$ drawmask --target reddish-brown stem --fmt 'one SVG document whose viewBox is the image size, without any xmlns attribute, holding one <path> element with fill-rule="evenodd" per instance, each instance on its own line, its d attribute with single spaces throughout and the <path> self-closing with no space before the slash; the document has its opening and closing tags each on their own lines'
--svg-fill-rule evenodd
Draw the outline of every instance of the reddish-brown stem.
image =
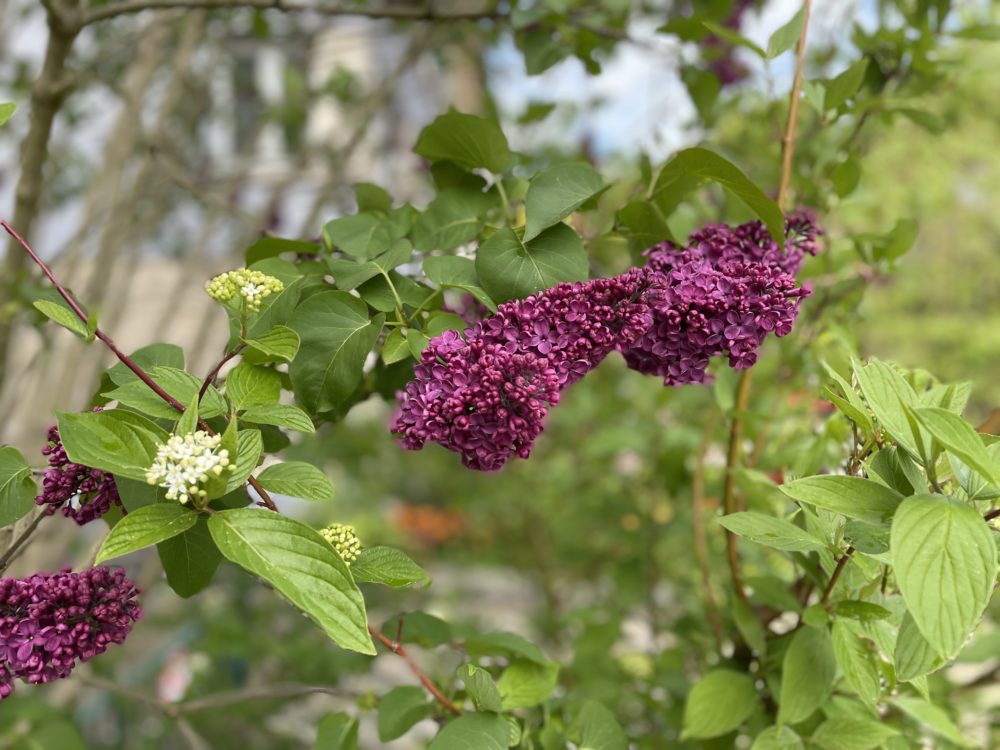
<svg viewBox="0 0 1000 750">
<path fill-rule="evenodd" d="M 112 353 L 148 387 L 158 396 L 180 413 L 185 412 L 186 407 L 164 390 L 133 360 L 118 348 L 112 339 L 98 327 L 94 327 L 94 334 Z M 42 271 L 84 325 L 88 324 L 88 316 L 65 287 L 59 282 L 50 269 L 21 235 L 6 220 L 0 220 L 0 225 L 22 248 Z M 259 495 L 264 506 L 273 511 L 278 510 L 267 492 L 254 477 L 250 477 L 247 481 Z M 204 420 L 199 419 L 199 427 L 210 434 L 216 434 Z"/>
<path fill-rule="evenodd" d="M 247 346 L 241 343 L 232 350 L 226 353 L 208 374 L 204 380 L 199 391 L 198 399 L 200 403 L 208 389 L 215 379 L 223 366 L 234 357 L 238 355 Z"/>
<path fill-rule="evenodd" d="M 820 603 L 826 605 L 845 567 L 854 551 L 853 546 L 849 546 L 843 555 L 839 559 L 831 576 L 821 596 Z"/>
<path fill-rule="evenodd" d="M 811 0 L 803 0 L 803 20 L 802 31 L 796 47 L 796 58 L 793 83 L 789 103 L 789 111 L 784 135 L 782 141 L 782 159 L 781 172 L 777 197 L 777 203 L 783 210 L 788 189 L 791 183 L 792 169 L 795 147 L 799 105 L 804 75 L 806 42 L 811 6 Z"/>
<path fill-rule="evenodd" d="M 984 520 L 988 522 L 1000 516 L 1000 507 L 989 512 L 984 516 Z"/>
<path fill-rule="evenodd" d="M 457 716 L 463 712 L 447 698 L 438 686 L 434 684 L 426 674 L 405 650 L 401 643 L 392 640 L 374 626 L 369 625 L 369 631 L 373 637 L 389 650 L 401 657 L 428 692 L 448 711 Z"/>
</svg>

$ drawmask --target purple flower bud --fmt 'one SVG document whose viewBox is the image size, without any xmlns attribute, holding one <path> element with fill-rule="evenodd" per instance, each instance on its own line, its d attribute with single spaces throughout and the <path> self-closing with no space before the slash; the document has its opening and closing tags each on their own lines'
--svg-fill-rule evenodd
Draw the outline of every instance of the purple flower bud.
<svg viewBox="0 0 1000 750">
<path fill-rule="evenodd" d="M 104 652 L 110 644 L 123 642 L 142 612 L 136 598 L 140 592 L 121 569 L 99 567 L 73 574 L 68 569 L 55 573 L 38 573 L 23 579 L 8 578 L 0 579 L 0 701 L 12 693 L 15 676 L 31 684 L 45 683 L 68 676 L 76 665 Z"/>
<path fill-rule="evenodd" d="M 65 516 L 73 519 L 80 526 L 101 517 L 114 505 L 123 507 L 112 475 L 84 466 L 70 462 L 61 441 L 57 426 L 52 426 L 48 432 L 48 442 L 40 451 L 48 458 L 49 467 L 43 475 L 43 493 L 35 498 L 36 504 L 46 506 L 45 513 L 52 516 L 59 507 Z M 99 407 L 93 411 L 100 411 Z"/>
</svg>

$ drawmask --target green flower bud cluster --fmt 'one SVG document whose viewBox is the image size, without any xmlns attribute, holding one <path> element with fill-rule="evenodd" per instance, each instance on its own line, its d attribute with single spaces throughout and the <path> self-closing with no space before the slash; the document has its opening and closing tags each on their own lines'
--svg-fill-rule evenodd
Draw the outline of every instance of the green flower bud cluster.
<svg viewBox="0 0 1000 750">
<path fill-rule="evenodd" d="M 353 526 L 338 524 L 333 524 L 319 532 L 321 536 L 333 546 L 335 550 L 348 566 L 359 557 L 362 546 Z"/>
<path fill-rule="evenodd" d="M 262 300 L 273 293 L 280 292 L 284 287 L 283 283 L 278 279 L 258 271 L 241 268 L 216 276 L 206 283 L 205 290 L 212 299 L 224 303 L 239 295 L 244 300 L 246 311 L 255 313 L 260 310 Z"/>
</svg>

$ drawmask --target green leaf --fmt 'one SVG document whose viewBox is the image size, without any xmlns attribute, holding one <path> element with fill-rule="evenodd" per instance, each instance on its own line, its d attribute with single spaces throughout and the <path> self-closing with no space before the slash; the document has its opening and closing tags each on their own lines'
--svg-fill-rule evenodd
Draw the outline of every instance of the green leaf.
<svg viewBox="0 0 1000 750">
<path fill-rule="evenodd" d="M 332 259 L 328 261 L 328 266 L 335 279 L 338 288 L 346 291 L 354 289 L 380 274 L 386 274 L 396 267 L 409 261 L 412 254 L 412 246 L 407 239 L 397 239 L 390 248 L 373 259 L 365 262 L 341 259 Z"/>
<path fill-rule="evenodd" d="M 383 742 L 392 741 L 404 735 L 415 724 L 431 715 L 433 707 L 428 701 L 426 694 L 422 688 L 413 686 L 401 686 L 392 689 L 379 700 L 377 723 L 379 739 Z"/>
<path fill-rule="evenodd" d="M 837 666 L 829 633 L 825 628 L 804 627 L 796 631 L 784 656 L 779 705 L 778 721 L 794 724 L 804 720 L 825 704 L 831 693 Z"/>
<path fill-rule="evenodd" d="M 186 407 L 184 412 L 180 416 L 175 425 L 173 432 L 176 435 L 187 435 L 197 431 L 199 418 L 200 404 L 199 395 L 196 393 Z"/>
<path fill-rule="evenodd" d="M 554 691 L 558 681 L 559 665 L 553 661 L 543 665 L 527 660 L 515 660 L 501 675 L 497 685 L 501 695 L 503 708 L 507 710 L 533 707 L 545 701 Z"/>
<path fill-rule="evenodd" d="M 503 709 L 501 695 L 492 677 L 488 671 L 472 664 L 465 664 L 458 668 L 458 675 L 463 681 L 466 687 L 466 691 L 472 700 L 477 711 L 489 711 L 500 713 Z"/>
<path fill-rule="evenodd" d="M 367 618 L 363 599 L 346 565 L 329 543 L 314 530 L 302 523 L 268 510 L 256 508 L 244 508 L 217 512 L 209 519 L 209 529 L 221 552 L 226 558 L 266 581 L 321 627 L 327 635 L 343 648 L 366 654 L 376 653 L 367 628 Z"/>
<path fill-rule="evenodd" d="M 309 411 L 327 411 L 337 408 L 351 396 L 361 379 L 364 363 L 382 328 L 383 319 L 380 315 L 370 321 L 365 303 L 345 292 L 331 291 L 314 295 L 303 302 L 296 311 L 291 324 L 301 337 L 300 353 L 290 367 L 289 372 L 296 395 Z"/>
<path fill-rule="evenodd" d="M 358 750 L 358 742 L 359 722 L 355 719 L 342 712 L 338 712 L 326 715 L 319 724 L 316 742 L 312 750 Z"/>
<path fill-rule="evenodd" d="M 861 176 L 861 169 L 858 160 L 851 156 L 842 161 L 832 172 L 830 176 L 836 192 L 839 197 L 845 197 L 853 192 L 859 183 Z"/>
<path fill-rule="evenodd" d="M 972 748 L 979 746 L 962 735 L 960 731 L 951 720 L 943 709 L 925 700 L 911 697 L 899 696 L 892 700 L 891 703 L 936 734 L 961 747 Z"/>
<path fill-rule="evenodd" d="M 767 49 L 767 59 L 773 59 L 794 47 L 802 34 L 804 23 L 804 9 L 800 9 L 788 22 L 774 32 L 769 39 Z"/>
<path fill-rule="evenodd" d="M 869 622 L 886 619 L 892 616 L 891 611 L 879 605 L 870 602 L 854 600 L 840 600 L 833 605 L 833 613 L 838 617 L 843 617 L 865 622 Z"/>
<path fill-rule="evenodd" d="M 188 598 L 201 591 L 209 585 L 220 562 L 222 557 L 209 531 L 206 516 L 199 516 L 196 524 L 183 533 L 159 543 L 157 549 L 169 585 L 173 591 L 183 598 Z"/>
<path fill-rule="evenodd" d="M 456 288 L 467 292 L 492 311 L 495 312 L 497 308 L 496 304 L 482 287 L 476 272 L 475 263 L 471 258 L 439 256 L 426 257 L 423 263 L 424 272 L 430 281 L 444 288 Z"/>
<path fill-rule="evenodd" d="M 953 32 L 952 35 L 959 38 L 992 41 L 1000 41 L 1000 25 L 996 24 L 977 24 L 963 28 Z"/>
<path fill-rule="evenodd" d="M 281 394 L 281 376 L 274 370 L 245 363 L 239 363 L 227 376 L 225 382 L 225 391 L 227 396 L 235 409 L 241 410 L 253 407 L 276 405 Z"/>
<path fill-rule="evenodd" d="M 467 639 L 465 645 L 467 653 L 473 657 L 500 655 L 526 659 L 542 666 L 546 665 L 551 662 L 536 646 L 520 636 L 510 632 L 493 632 L 495 633 L 475 634 Z"/>
<path fill-rule="evenodd" d="M 427 750 L 507 750 L 508 728 L 506 720 L 501 716 L 490 713 L 472 713 L 462 715 L 447 725 L 434 739 Z"/>
<path fill-rule="evenodd" d="M 757 696 L 752 676 L 726 669 L 717 669 L 710 672 L 697 682 L 689 693 L 685 706 L 681 739 L 703 739 L 722 736 L 737 729 L 753 712 L 757 704 Z"/>
<path fill-rule="evenodd" d="M 298 334 L 292 329 L 283 325 L 277 325 L 269 331 L 260 335 L 256 338 L 241 339 L 249 348 L 243 355 L 245 361 L 252 364 L 262 364 L 276 362 L 283 362 L 288 363 L 293 361 L 299 349 L 300 341 Z"/>
<path fill-rule="evenodd" d="M 415 585 L 425 587 L 431 585 L 431 579 L 427 572 L 400 550 L 384 546 L 378 546 L 363 549 L 358 558 L 352 563 L 351 570 L 355 580 L 386 585 L 397 588 Z"/>
<path fill-rule="evenodd" d="M 432 162 L 447 160 L 467 169 L 483 168 L 493 173 L 500 173 L 506 168 L 511 156 L 507 141 L 499 127 L 494 122 L 472 115 L 452 111 L 438 117 L 422 131 L 414 148 L 415 153 Z"/>
<path fill-rule="evenodd" d="M 392 208 L 392 197 L 384 188 L 372 183 L 363 182 L 355 184 L 354 188 L 357 205 L 359 211 L 377 211 L 385 213 L 389 213 Z"/>
<path fill-rule="evenodd" d="M 752 51 L 763 59 L 767 59 L 767 54 L 762 48 L 752 41 L 741 35 L 732 29 L 712 21 L 704 20 L 702 22 L 705 27 L 716 36 L 736 46 L 742 46 Z"/>
<path fill-rule="evenodd" d="M 292 461 L 272 465 L 263 470 L 257 477 L 258 482 L 269 491 L 303 499 L 325 501 L 334 499 L 334 489 L 331 481 L 321 470 L 308 462 Z"/>
<path fill-rule="evenodd" d="M 978 513 L 967 505 L 936 495 L 917 495 L 903 501 L 894 517 L 891 533 L 891 551 L 897 583 L 912 616 L 923 635 L 931 646 L 946 658 L 956 655 L 989 601 L 997 574 L 997 549 L 988 525 Z"/>
<path fill-rule="evenodd" d="M 630 238 L 635 240 L 644 248 L 660 243 L 667 240 L 673 241 L 674 237 L 670 228 L 656 204 L 648 201 L 632 201 L 619 211 L 617 217 L 620 224 L 626 231 Z"/>
<path fill-rule="evenodd" d="M 173 503 L 159 503 L 142 507 L 125 515 L 113 528 L 102 544 L 95 559 L 95 564 L 148 547 L 178 535 L 194 526 L 198 519 L 198 514 L 182 505 Z"/>
<path fill-rule="evenodd" d="M 400 232 L 401 227 L 382 215 L 371 213 L 360 213 L 335 219 L 324 225 L 323 234 L 325 244 L 330 248 L 337 248 L 348 254 L 361 259 L 373 258 L 389 250 L 393 243 L 405 235 L 406 231 Z"/>
<path fill-rule="evenodd" d="M 853 64 L 840 74 L 832 79 L 823 82 L 825 93 L 824 105 L 826 110 L 836 109 L 845 103 L 857 93 L 863 83 L 868 64 L 868 58 L 863 58 Z"/>
<path fill-rule="evenodd" d="M 440 192 L 416 222 L 413 229 L 413 245 L 419 251 L 451 250 L 473 240 L 483 228 L 486 211 L 496 203 L 495 195 L 463 189 L 454 188 Z"/>
<path fill-rule="evenodd" d="M 239 430 L 237 438 L 236 460 L 231 471 L 227 477 L 226 492 L 231 492 L 243 486 L 256 467 L 263 451 L 263 445 L 260 430 Z"/>
<path fill-rule="evenodd" d="M 899 734 L 898 730 L 886 724 L 873 719 L 836 717 L 828 719 L 817 728 L 809 740 L 825 750 L 873 750 L 890 738 Z"/>
<path fill-rule="evenodd" d="M 944 666 L 945 661 L 924 638 L 910 612 L 905 612 L 894 649 L 893 659 L 896 669 L 896 676 L 901 681 L 909 681 L 931 673 Z"/>
<path fill-rule="evenodd" d="M 297 255 L 312 255 L 319 252 L 320 246 L 315 242 L 276 237 L 264 237 L 254 242 L 245 252 L 245 262 L 249 266 L 265 259 L 275 257 L 283 253 L 293 253 Z"/>
<path fill-rule="evenodd" d="M 629 750 L 628 738 L 612 712 L 602 704 L 593 700 L 586 700 L 582 705 L 572 725 L 572 730 L 581 750 Z"/>
<path fill-rule="evenodd" d="M 913 413 L 918 421 L 946 450 L 959 458 L 988 481 L 996 485 L 1000 485 L 1000 467 L 987 450 L 978 433 L 958 415 L 946 409 L 937 407 L 913 409 Z"/>
<path fill-rule="evenodd" d="M 718 518 L 720 525 L 738 535 L 749 540 L 766 546 L 788 551 L 800 551 L 825 550 L 827 545 L 806 531 L 788 521 L 755 511 L 748 511 L 729 514 Z"/>
<path fill-rule="evenodd" d="M 738 168 L 720 155 L 702 148 L 690 148 L 678 152 L 664 167 L 658 177 L 651 197 L 659 206 L 665 216 L 669 216 L 675 206 L 676 192 L 679 188 L 686 193 L 707 181 L 714 181 L 742 202 L 762 220 L 775 240 L 781 245 L 784 241 L 784 218 L 779 207 Z M 670 201 L 664 202 L 669 196 L 674 196 Z"/>
<path fill-rule="evenodd" d="M 891 517 L 902 501 L 902 496 L 893 490 L 876 482 L 858 477 L 834 475 L 809 476 L 780 486 L 782 492 L 797 501 L 836 512 L 851 518 L 877 522 Z"/>
<path fill-rule="evenodd" d="M 600 174 L 587 164 L 581 163 L 565 163 L 554 165 L 544 170 L 532 179 L 527 192 L 525 201 L 526 223 L 523 239 L 526 242 L 535 238 L 544 230 L 563 220 L 601 190 L 604 184 Z"/>
<path fill-rule="evenodd" d="M 832 640 L 833 652 L 848 685 L 866 704 L 873 705 L 878 701 L 880 694 L 880 672 L 871 650 L 861 638 L 844 622 L 834 621 L 832 628 Z"/>
<path fill-rule="evenodd" d="M 60 436 L 70 461 L 93 468 L 145 482 L 146 471 L 153 461 L 160 445 L 166 442 L 167 434 L 154 423 L 135 413 L 117 409 L 99 412 L 77 413 L 56 413 Z"/>
<path fill-rule="evenodd" d="M 147 372 L 158 366 L 163 366 L 181 370 L 184 370 L 184 354 L 182 349 L 176 345 L 157 343 L 140 348 L 130 355 L 130 359 L 139 367 Z M 120 362 L 106 371 L 111 381 L 118 386 L 122 386 L 130 382 L 137 381 L 139 376 Z"/>
<path fill-rule="evenodd" d="M 750 750 L 802 750 L 803 744 L 798 734 L 788 726 L 770 727 L 762 731 L 756 738 Z"/>
<path fill-rule="evenodd" d="M 572 228 L 562 223 L 551 227 L 529 242 L 523 242 L 515 231 L 504 227 L 480 246 L 475 262 L 475 270 L 485 289 L 492 299 L 502 301 L 525 297 L 565 281 L 584 281 L 589 275 L 587 255 L 580 238 Z"/>
<path fill-rule="evenodd" d="M 0 447 L 0 528 L 10 525 L 31 511 L 35 506 L 34 499 L 37 489 L 32 477 L 31 469 L 20 452 L 11 446 Z"/>
<path fill-rule="evenodd" d="M 16 104 L 12 103 L 2 103 L 0 106 L 0 126 L 5 125 L 16 111 Z"/>
<path fill-rule="evenodd" d="M 397 327 L 392 329 L 387 336 L 383 344 L 382 351 L 382 359 L 387 364 L 392 364 L 406 359 L 412 356 L 408 343 L 402 329 Z"/>
<path fill-rule="evenodd" d="M 293 405 L 275 403 L 261 406 L 256 406 L 246 410 L 242 415 L 242 422 L 246 422 L 284 427 L 304 433 L 312 433 L 316 431 L 311 419 L 308 414 L 298 407 Z"/>
<path fill-rule="evenodd" d="M 68 306 L 45 299 L 41 299 L 33 301 L 33 306 L 53 321 L 89 342 L 94 340 L 94 333 L 92 328 L 78 317 Z"/>
<path fill-rule="evenodd" d="M 300 300 L 303 283 L 302 278 L 296 278 L 290 282 L 286 281 L 283 290 L 266 298 L 263 309 L 251 321 L 249 325 L 246 338 L 254 340 L 265 340 L 268 334 L 274 331 L 277 327 L 287 324 L 291 318 Z"/>
<path fill-rule="evenodd" d="M 151 390 L 145 383 L 136 379 L 103 394 L 108 398 L 117 400 L 121 404 L 153 417 L 173 420 L 179 416 L 179 412 L 172 406 Z M 153 381 L 177 401 L 182 404 L 189 404 L 198 395 L 203 381 L 186 371 L 164 366 L 157 366 L 148 371 Z M 201 400 L 199 410 L 201 416 L 207 419 L 223 414 L 226 410 L 224 401 L 216 389 L 210 385 Z"/>
<path fill-rule="evenodd" d="M 395 616 L 383 625 L 383 630 L 394 634 L 400 631 L 399 621 L 403 619 L 403 642 L 416 644 L 426 648 L 432 648 L 452 641 L 453 633 L 450 625 L 439 618 L 421 611 L 415 611 Z"/>
</svg>

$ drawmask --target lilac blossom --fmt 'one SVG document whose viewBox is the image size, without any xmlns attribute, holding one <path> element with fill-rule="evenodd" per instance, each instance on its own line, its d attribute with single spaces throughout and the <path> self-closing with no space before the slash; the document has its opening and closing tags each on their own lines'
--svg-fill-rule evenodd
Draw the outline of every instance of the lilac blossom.
<svg viewBox="0 0 1000 750">
<path fill-rule="evenodd" d="M 114 505 L 123 508 L 113 476 L 102 471 L 70 462 L 61 441 L 57 426 L 52 426 L 48 432 L 48 441 L 41 452 L 48 457 L 49 468 L 44 473 L 42 494 L 35 498 L 36 504 L 45 506 L 45 514 L 52 515 L 60 508 L 65 516 L 73 519 L 80 526 L 101 517 Z M 75 497 L 76 505 L 72 503 Z"/>
<path fill-rule="evenodd" d="M 123 642 L 142 612 L 136 600 L 139 591 L 120 569 L 97 567 L 76 574 L 67 569 L 57 573 L 38 573 L 23 579 L 9 578 L 0 579 L 0 701 L 12 693 L 14 677 L 31 684 L 40 684 L 67 677 L 76 665 L 104 652 L 110 644 Z"/>
<path fill-rule="evenodd" d="M 564 283 L 530 297 L 501 304 L 496 314 L 466 330 L 464 338 L 453 330 L 431 340 L 402 399 L 392 425 L 404 447 L 417 451 L 429 440 L 460 453 L 466 466 L 482 470 L 497 470 L 513 455 L 527 458 L 549 408 L 559 402 L 560 392 L 599 364 L 613 350 L 623 350 L 635 342 L 652 322 L 650 305 L 657 296 L 644 270 L 636 269 L 617 277 L 580 283 Z"/>
<path fill-rule="evenodd" d="M 626 361 L 633 370 L 662 377 L 666 385 L 705 382 L 710 357 L 725 355 L 734 369 L 747 369 L 756 362 L 759 348 L 769 333 L 784 337 L 792 330 L 801 300 L 810 290 L 797 286 L 795 275 L 806 253 L 816 254 L 818 232 L 810 215 L 803 213 L 788 218 L 786 249 L 780 248 L 761 223 L 756 221 L 731 228 L 725 225 L 712 225 L 693 233 L 684 249 L 667 242 L 645 251 L 649 259 L 646 268 L 660 275 L 664 298 L 654 311 L 655 320 L 636 344 L 624 352 Z"/>
</svg>

